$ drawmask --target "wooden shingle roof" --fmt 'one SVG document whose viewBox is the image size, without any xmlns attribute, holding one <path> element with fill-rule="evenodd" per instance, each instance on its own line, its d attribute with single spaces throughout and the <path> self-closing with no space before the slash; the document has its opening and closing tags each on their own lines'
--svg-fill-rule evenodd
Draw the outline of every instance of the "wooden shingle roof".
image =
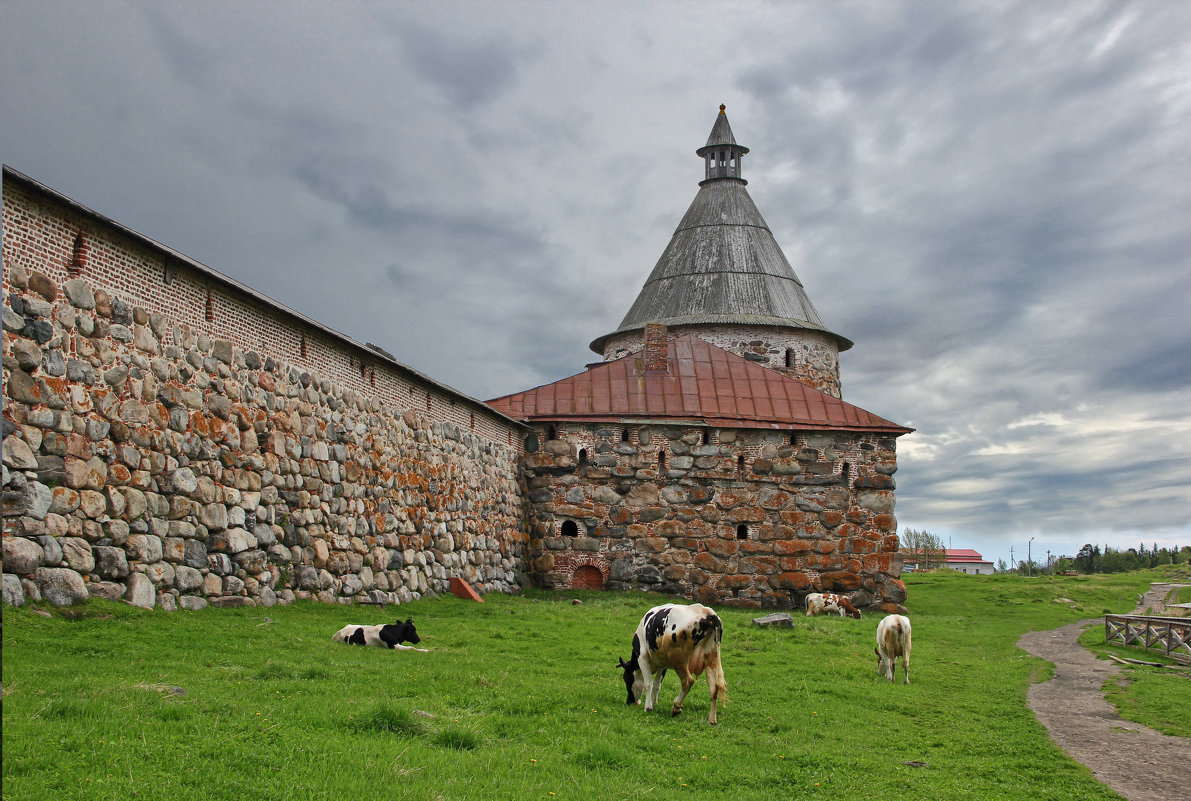
<svg viewBox="0 0 1191 801">
<path fill-rule="evenodd" d="M 737 177 L 701 181 L 699 191 L 625 317 L 615 331 L 599 336 L 589 347 L 603 356 L 605 343 L 613 336 L 641 329 L 650 322 L 668 326 L 727 324 L 783 327 L 821 331 L 834 338 L 842 352 L 854 343 L 827 328 L 746 188 L 746 181 Z M 721 111 L 703 152 L 717 142 L 725 142 L 743 153 L 748 149 L 736 144 L 725 114 Z"/>
</svg>

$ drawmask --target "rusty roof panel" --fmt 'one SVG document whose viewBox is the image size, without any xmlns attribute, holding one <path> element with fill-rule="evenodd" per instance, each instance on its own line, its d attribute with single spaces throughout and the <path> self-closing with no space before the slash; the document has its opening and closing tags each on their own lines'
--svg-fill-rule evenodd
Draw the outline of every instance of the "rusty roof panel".
<svg viewBox="0 0 1191 801">
<path fill-rule="evenodd" d="M 488 401 L 491 407 L 517 420 L 616 422 L 634 418 L 701 420 L 710 425 L 743 428 L 801 428 L 878 431 L 899 435 L 912 431 L 694 337 L 685 335 L 668 343 L 668 371 L 645 372 L 641 353 L 591 367 L 586 372 L 543 386 Z"/>
</svg>

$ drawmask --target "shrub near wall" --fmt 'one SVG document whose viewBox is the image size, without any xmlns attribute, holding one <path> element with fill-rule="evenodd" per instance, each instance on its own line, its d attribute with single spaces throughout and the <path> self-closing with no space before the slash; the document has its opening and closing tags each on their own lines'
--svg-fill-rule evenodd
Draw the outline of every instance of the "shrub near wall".
<svg viewBox="0 0 1191 801">
<path fill-rule="evenodd" d="M 23 192 L 6 184 L 3 331 L 3 593 L 8 604 L 43 598 L 63 606 L 93 595 L 171 609 L 277 603 L 311 596 L 327 602 L 403 601 L 446 589 L 451 576 L 460 576 L 483 592 L 518 589 L 526 541 L 517 475 L 520 438 L 494 415 L 470 415 L 437 385 L 414 385 L 403 375 L 403 402 L 347 385 L 347 376 L 328 377 L 307 365 L 293 364 L 238 345 L 247 339 L 265 343 L 264 326 L 292 326 L 277 309 L 246 299 L 220 315 L 244 329 L 233 342 L 153 309 L 155 292 L 163 309 L 185 281 L 167 287 L 135 273 L 145 262 L 144 245 L 90 226 L 96 276 L 73 277 L 45 250 L 69 250 L 74 220 L 23 201 Z M 336 351 L 322 342 L 321 359 L 349 366 L 348 347 Z M 371 379 L 383 388 L 398 383 L 382 363 Z M 125 285 L 140 293 L 140 303 L 126 301 Z M 26 265 L 45 262 L 45 272 Z"/>
</svg>

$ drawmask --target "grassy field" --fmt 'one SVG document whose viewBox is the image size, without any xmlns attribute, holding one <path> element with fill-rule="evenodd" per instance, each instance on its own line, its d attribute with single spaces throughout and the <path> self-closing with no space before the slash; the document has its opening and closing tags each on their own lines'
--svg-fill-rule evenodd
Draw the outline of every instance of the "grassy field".
<svg viewBox="0 0 1191 801">
<path fill-rule="evenodd" d="M 1080 799 L 1118 798 L 1052 745 L 1024 702 L 1027 688 L 1047 667 L 1014 647 L 1020 633 L 1130 609 L 1150 574 L 1040 578 L 910 575 L 908 604 L 914 627 L 912 685 L 890 684 L 877 678 L 873 644 L 878 615 L 861 620 L 795 617 L 795 629 L 760 629 L 750 621 L 759 613 L 719 609 L 725 625 L 723 653 L 730 700 L 716 727 L 707 726 L 707 685 L 700 680 L 678 719 L 626 706 L 616 658 L 628 656 L 630 635 L 645 608 L 667 599 L 641 594 L 541 593 L 515 597 L 489 596 L 483 606 L 453 598 L 431 599 L 384 611 L 305 604 L 281 608 L 162 613 L 100 602 L 42 617 L 29 609 L 4 609 L 3 799 L 522 799 L 751 798 Z M 430 654 L 335 645 L 329 636 L 344 623 L 383 621 L 397 615 L 413 618 Z M 672 674 L 661 692 L 665 709 L 677 690 Z M 1187 728 L 1191 704 L 1173 714 Z"/>
</svg>

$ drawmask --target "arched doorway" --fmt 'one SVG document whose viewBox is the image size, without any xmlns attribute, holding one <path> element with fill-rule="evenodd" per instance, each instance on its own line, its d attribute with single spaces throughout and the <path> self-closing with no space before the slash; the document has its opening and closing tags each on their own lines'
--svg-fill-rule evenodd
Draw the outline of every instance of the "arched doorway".
<svg viewBox="0 0 1191 801">
<path fill-rule="evenodd" d="M 591 565 L 584 565 L 577 568 L 574 572 L 572 580 L 572 587 L 576 589 L 599 590 L 604 590 L 603 576 L 599 568 Z"/>
</svg>

